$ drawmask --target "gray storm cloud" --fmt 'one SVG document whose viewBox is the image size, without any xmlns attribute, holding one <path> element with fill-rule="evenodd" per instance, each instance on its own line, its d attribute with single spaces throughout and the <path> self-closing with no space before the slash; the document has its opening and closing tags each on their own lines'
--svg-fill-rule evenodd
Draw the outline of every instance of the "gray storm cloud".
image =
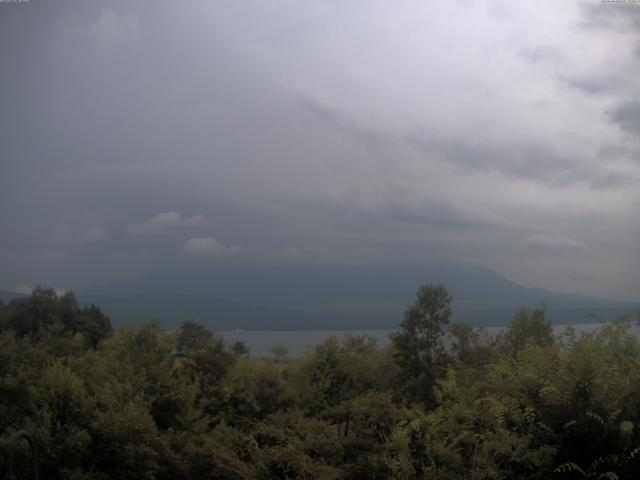
<svg viewBox="0 0 640 480">
<path fill-rule="evenodd" d="M 47 2 L 34 0 L 23 4 L 0 4 L 0 101 L 1 206 L 0 287 L 45 283 L 73 288 L 132 276 L 206 256 L 208 260 L 340 264 L 359 262 L 413 263 L 441 257 L 482 263 L 526 285 L 630 299 L 640 298 L 640 226 L 638 220 L 640 171 L 639 56 L 638 10 L 589 1 L 494 2 L 272 1 Z"/>
</svg>

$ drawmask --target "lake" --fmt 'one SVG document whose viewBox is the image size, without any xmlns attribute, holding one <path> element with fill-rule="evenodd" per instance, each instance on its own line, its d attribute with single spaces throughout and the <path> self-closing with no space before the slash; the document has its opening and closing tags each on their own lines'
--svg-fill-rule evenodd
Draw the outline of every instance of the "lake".
<svg viewBox="0 0 640 480">
<path fill-rule="evenodd" d="M 289 356 L 301 356 L 307 348 L 324 342 L 328 337 L 335 336 L 341 338 L 348 335 L 355 336 L 367 335 L 376 339 L 379 346 L 384 346 L 389 343 L 389 334 L 395 330 L 385 329 L 387 330 L 332 330 L 310 331 L 226 331 L 218 332 L 226 342 L 243 341 L 250 349 L 252 356 L 271 356 L 271 348 L 275 346 L 283 346 L 289 348 Z M 588 331 L 598 328 L 602 324 L 594 323 L 588 324 L 573 324 L 577 332 Z M 506 327 L 485 327 L 485 331 L 491 334 L 496 334 Z M 562 333 L 568 325 L 553 325 L 555 335 Z M 636 335 L 640 337 L 640 327 L 634 325 L 633 330 Z"/>
</svg>

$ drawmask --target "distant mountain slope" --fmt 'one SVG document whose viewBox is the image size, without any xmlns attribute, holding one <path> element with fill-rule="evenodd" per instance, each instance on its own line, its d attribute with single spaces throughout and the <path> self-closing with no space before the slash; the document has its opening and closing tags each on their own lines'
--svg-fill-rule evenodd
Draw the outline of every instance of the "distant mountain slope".
<svg viewBox="0 0 640 480">
<path fill-rule="evenodd" d="M 185 320 L 193 320 L 203 323 L 216 330 L 251 329 L 290 330 L 324 329 L 326 324 L 334 328 L 347 322 L 364 325 L 367 321 L 363 316 L 334 314 L 328 316 L 322 313 L 280 308 L 251 306 L 221 299 L 176 293 L 166 293 L 153 292 L 129 296 L 79 295 L 79 302 L 84 305 L 91 304 L 98 305 L 111 319 L 114 326 L 137 325 L 149 320 L 160 320 L 165 328 L 176 328 Z"/>
<path fill-rule="evenodd" d="M 596 315 L 607 321 L 640 309 L 640 303 L 621 302 L 547 291 L 539 288 L 525 288 L 484 267 L 452 264 L 438 264 L 419 268 L 352 268 L 330 269 L 274 268 L 224 268 L 159 272 L 131 281 L 93 288 L 79 294 L 81 302 L 99 304 L 117 323 L 138 322 L 144 319 L 155 318 L 171 325 L 188 318 L 204 322 L 216 329 L 299 330 L 392 328 L 397 326 L 407 305 L 412 302 L 417 288 L 424 283 L 443 283 L 453 296 L 454 320 L 480 325 L 500 326 L 509 323 L 518 307 L 534 308 L 543 303 L 547 305 L 549 318 L 555 323 L 584 323 L 590 321 L 589 315 Z"/>
<path fill-rule="evenodd" d="M 6 302 L 19 298 L 24 298 L 25 296 L 24 294 L 16 292 L 4 290 L 0 290 L 0 299 Z"/>
<path fill-rule="evenodd" d="M 342 302 L 398 301 L 405 302 L 412 299 L 418 286 L 427 283 L 442 283 L 457 296 L 466 298 L 505 295 L 514 296 L 526 289 L 484 267 L 437 264 L 423 268 L 253 268 L 226 268 L 222 267 L 181 270 L 176 269 L 156 272 L 131 281 L 113 283 L 108 285 L 87 289 L 88 292 L 110 295 L 128 295 L 140 293 L 164 291 L 217 297 L 239 302 L 271 306 L 303 306 Z"/>
</svg>

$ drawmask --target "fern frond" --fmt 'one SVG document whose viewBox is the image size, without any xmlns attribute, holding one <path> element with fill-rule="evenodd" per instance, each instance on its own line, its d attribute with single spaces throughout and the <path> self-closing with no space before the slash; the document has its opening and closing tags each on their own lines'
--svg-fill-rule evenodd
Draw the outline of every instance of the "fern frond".
<svg viewBox="0 0 640 480">
<path fill-rule="evenodd" d="M 580 466 L 573 462 L 568 462 L 566 463 L 561 465 L 554 470 L 555 473 L 559 473 L 578 472 L 585 478 L 587 478 L 588 477 L 586 473 Z"/>
</svg>

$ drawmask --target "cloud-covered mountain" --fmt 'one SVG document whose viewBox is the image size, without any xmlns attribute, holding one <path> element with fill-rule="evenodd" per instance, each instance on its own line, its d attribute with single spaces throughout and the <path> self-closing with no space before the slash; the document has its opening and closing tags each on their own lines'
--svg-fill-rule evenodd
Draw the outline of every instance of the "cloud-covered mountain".
<svg viewBox="0 0 640 480">
<path fill-rule="evenodd" d="M 80 301 L 101 305 L 117 324 L 129 322 L 139 323 L 145 319 L 158 319 L 172 326 L 186 319 L 199 320 L 218 330 L 239 329 L 269 330 L 274 329 L 300 330 L 393 328 L 398 324 L 407 305 L 411 303 L 418 286 L 427 283 L 443 283 L 453 296 L 454 320 L 480 325 L 504 325 L 510 321 L 518 308 L 535 308 L 543 303 L 547 306 L 549 318 L 555 323 L 582 323 L 593 321 L 590 314 L 609 320 L 640 309 L 640 303 L 614 301 L 578 295 L 563 294 L 536 288 L 525 288 L 480 265 L 434 264 L 421 268 L 393 267 L 325 269 L 279 268 L 229 268 L 162 271 L 130 281 L 95 287 L 79 293 Z"/>
</svg>

